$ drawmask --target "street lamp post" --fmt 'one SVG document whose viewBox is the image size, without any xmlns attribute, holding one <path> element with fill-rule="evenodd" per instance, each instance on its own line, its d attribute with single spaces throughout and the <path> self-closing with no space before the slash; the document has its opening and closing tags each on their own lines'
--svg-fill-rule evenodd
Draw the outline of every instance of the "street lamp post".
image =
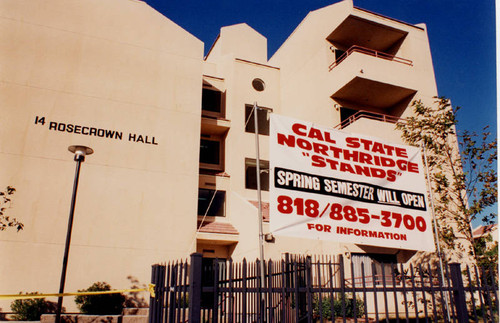
<svg viewBox="0 0 500 323">
<path fill-rule="evenodd" d="M 81 164 L 85 160 L 85 156 L 93 153 L 92 149 L 88 147 L 79 145 L 68 146 L 68 150 L 75 154 L 74 159 L 76 162 L 76 166 L 73 189 L 70 209 L 67 232 L 65 248 L 60 283 L 59 294 L 63 294 L 64 290 L 69 252 L 71 237 L 73 222 L 76 199 L 79 177 Z M 63 299 L 62 295 L 59 295 L 58 300 L 56 316 L 56 323 L 60 323 L 61 319 L 61 314 Z"/>
</svg>

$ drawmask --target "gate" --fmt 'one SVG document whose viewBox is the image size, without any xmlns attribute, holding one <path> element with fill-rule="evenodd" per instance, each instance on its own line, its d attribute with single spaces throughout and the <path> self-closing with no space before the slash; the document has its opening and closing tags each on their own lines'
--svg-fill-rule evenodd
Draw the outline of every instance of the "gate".
<svg viewBox="0 0 500 323">
<path fill-rule="evenodd" d="M 356 269 L 352 261 L 345 266 L 343 256 L 338 256 L 336 260 L 320 258 L 313 261 L 311 257 L 292 257 L 288 255 L 281 261 L 269 261 L 265 263 L 264 281 L 261 281 L 260 265 L 258 261 L 249 263 L 244 260 L 240 263 L 214 261 L 209 268 L 203 265 L 201 253 L 191 254 L 190 262 L 179 262 L 166 265 L 154 265 L 152 269 L 152 282 L 155 286 L 155 297 L 150 300 L 149 323 L 178 322 L 322 322 L 380 322 L 429 322 L 498 322 L 498 274 L 496 268 L 461 268 L 460 264 L 449 264 L 441 268 L 428 265 L 408 266 L 389 264 L 376 267 L 374 263 L 366 267 L 361 263 Z M 207 271 L 213 278 L 207 279 Z"/>
</svg>

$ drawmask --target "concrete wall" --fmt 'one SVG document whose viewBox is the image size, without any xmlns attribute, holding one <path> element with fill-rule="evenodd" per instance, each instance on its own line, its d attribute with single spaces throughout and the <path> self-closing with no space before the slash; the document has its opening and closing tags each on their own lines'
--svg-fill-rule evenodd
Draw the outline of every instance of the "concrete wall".
<svg viewBox="0 0 500 323">
<path fill-rule="evenodd" d="M 0 266 L 1 293 L 33 292 L 57 292 L 59 283 L 75 167 L 72 155 L 66 147 L 76 144 L 92 147 L 96 153 L 87 157 L 81 171 L 66 286 L 67 292 L 85 288 L 97 281 L 106 281 L 114 288 L 130 288 L 129 276 L 135 276 L 142 283 L 148 283 L 151 263 L 182 257 L 195 249 L 189 245 L 193 242 L 196 217 L 198 170 L 203 44 L 143 2 L 111 0 L 69 0 L 31 1 L 7 0 L 0 3 L 0 33 L 4 36 L 0 46 L 0 97 L 2 113 L 0 128 L 0 187 L 13 186 L 17 191 L 6 214 L 18 218 L 26 227 L 18 233 L 11 230 L 0 233 L 0 257 L 5 260 Z M 107 138 L 99 128 L 115 132 L 112 138 Z M 70 309 L 75 308 L 70 299 L 63 304 Z M 0 308 L 8 309 L 8 303 L 1 303 Z"/>
</svg>

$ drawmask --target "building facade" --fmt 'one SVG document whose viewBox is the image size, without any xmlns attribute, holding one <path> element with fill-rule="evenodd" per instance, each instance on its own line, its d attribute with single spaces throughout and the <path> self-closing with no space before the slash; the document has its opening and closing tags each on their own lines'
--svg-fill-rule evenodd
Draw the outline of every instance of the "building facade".
<svg viewBox="0 0 500 323">
<path fill-rule="evenodd" d="M 0 5 L 1 33 L 5 39 L 0 43 L 2 120 L 0 142 L 0 185 L 16 187 L 16 192 L 6 212 L 24 223 L 24 229 L 18 233 L 8 230 L 0 233 L 0 255 L 4 260 L 0 266 L 2 293 L 34 292 L 55 292 L 59 282 L 75 164 L 66 147 L 76 144 L 92 147 L 96 153 L 87 157 L 81 171 L 66 286 L 67 292 L 82 289 L 97 281 L 106 281 L 114 288 L 130 288 L 130 276 L 148 283 L 151 264 L 185 258 L 194 252 L 201 252 L 206 259 L 256 259 L 259 254 L 259 225 L 257 209 L 255 135 L 253 105 L 258 104 L 260 156 L 266 258 L 280 259 L 284 253 L 332 255 L 340 253 L 355 257 L 381 257 L 399 262 L 409 261 L 416 251 L 369 247 L 350 244 L 273 236 L 269 231 L 269 114 L 276 113 L 352 132 L 378 137 L 390 142 L 402 143 L 394 122 L 411 114 L 410 102 L 419 99 L 430 105 L 437 91 L 425 25 L 411 25 L 355 7 L 351 0 L 346 0 L 310 13 L 269 60 L 266 38 L 246 24 L 224 27 L 205 58 L 203 43 L 143 2 L 119 0 L 45 0 L 34 3 L 27 0 L 4 0 Z M 257 92 L 251 84 L 259 79 L 264 91 Z M 9 303 L 0 305 L 4 311 Z"/>
</svg>

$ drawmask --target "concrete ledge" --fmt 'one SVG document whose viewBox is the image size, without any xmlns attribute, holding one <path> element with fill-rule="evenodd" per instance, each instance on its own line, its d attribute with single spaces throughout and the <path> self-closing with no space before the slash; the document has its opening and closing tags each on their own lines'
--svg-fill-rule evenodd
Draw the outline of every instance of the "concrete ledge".
<svg viewBox="0 0 500 323">
<path fill-rule="evenodd" d="M 148 315 L 124 315 L 122 319 L 122 323 L 147 323 L 148 321 Z"/>
<path fill-rule="evenodd" d="M 61 321 L 67 323 L 122 323 L 123 315 L 93 315 L 73 314 L 63 315 L 61 317 Z M 54 314 L 42 314 L 40 322 L 43 323 L 54 323 L 56 315 Z"/>
<path fill-rule="evenodd" d="M 124 316 L 129 315 L 145 315 L 147 316 L 149 312 L 149 308 L 124 308 L 122 312 Z"/>
</svg>

